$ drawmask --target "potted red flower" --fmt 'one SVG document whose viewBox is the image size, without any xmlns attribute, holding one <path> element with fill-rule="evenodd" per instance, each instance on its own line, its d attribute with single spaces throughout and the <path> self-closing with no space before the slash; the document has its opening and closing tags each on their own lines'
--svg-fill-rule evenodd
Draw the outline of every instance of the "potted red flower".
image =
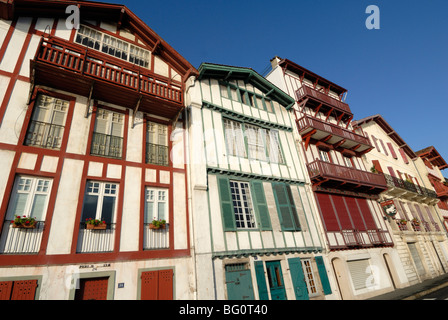
<svg viewBox="0 0 448 320">
<path fill-rule="evenodd" d="M 86 229 L 91 230 L 105 230 L 107 227 L 107 225 L 105 221 L 102 221 L 97 219 L 89 218 L 90 219 L 86 219 Z"/>
<path fill-rule="evenodd" d="M 30 217 L 26 217 L 25 215 L 21 217 L 16 215 L 14 220 L 12 221 L 11 222 L 13 228 L 32 229 L 36 228 L 36 218 Z"/>
<path fill-rule="evenodd" d="M 152 229 L 156 230 L 161 229 L 165 229 L 166 227 L 166 221 L 161 219 L 157 220 L 154 216 L 154 220 L 149 224 L 149 228 Z"/>
</svg>

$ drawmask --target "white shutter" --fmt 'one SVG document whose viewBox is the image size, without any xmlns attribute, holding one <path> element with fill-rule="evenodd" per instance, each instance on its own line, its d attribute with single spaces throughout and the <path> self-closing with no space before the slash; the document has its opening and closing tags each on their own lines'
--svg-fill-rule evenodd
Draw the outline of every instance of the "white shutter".
<svg viewBox="0 0 448 320">
<path fill-rule="evenodd" d="M 408 243 L 408 246 L 413 260 L 416 267 L 417 271 L 420 276 L 425 274 L 425 270 L 423 265 L 415 243 Z"/>
</svg>

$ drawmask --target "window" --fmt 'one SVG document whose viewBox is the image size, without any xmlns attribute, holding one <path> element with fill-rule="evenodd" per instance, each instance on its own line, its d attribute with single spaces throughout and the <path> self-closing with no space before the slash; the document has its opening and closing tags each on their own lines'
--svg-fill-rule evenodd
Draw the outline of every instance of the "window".
<svg viewBox="0 0 448 320">
<path fill-rule="evenodd" d="M 256 225 L 253 207 L 250 191 L 249 184 L 248 182 L 230 181 L 230 187 L 233 204 L 234 213 L 235 215 L 236 227 L 239 229 L 252 229 L 256 227 Z"/>
<path fill-rule="evenodd" d="M 46 211 L 48 204 L 49 193 L 50 193 L 52 182 L 53 181 L 49 179 L 20 176 L 16 178 L 6 216 L 6 220 L 14 220 L 15 216 L 22 216 L 35 218 L 39 223 L 45 220 Z"/>
<path fill-rule="evenodd" d="M 115 223 L 116 213 L 116 206 L 119 184 L 104 182 L 100 182 L 88 181 L 87 183 L 81 222 L 84 222 L 89 219 L 97 219 L 103 221 L 108 225 Z"/>
<path fill-rule="evenodd" d="M 53 149 L 60 149 L 61 147 L 64 130 L 69 103 L 68 101 L 63 100 L 40 94 L 35 105 L 25 140 L 25 145 Z"/>
<path fill-rule="evenodd" d="M 229 155 L 243 157 L 249 156 L 250 159 L 265 161 L 276 163 L 284 164 L 284 158 L 281 149 L 279 138 L 279 131 L 267 129 L 250 124 L 242 123 L 227 119 L 224 119 L 224 126 L 226 141 L 227 151 Z M 246 136 L 247 148 L 247 153 L 246 150 L 246 146 L 244 142 Z"/>
<path fill-rule="evenodd" d="M 224 118 L 224 125 L 226 141 L 227 151 L 230 155 L 242 157 L 246 157 L 246 150 L 244 142 L 244 135 L 243 131 L 242 124 L 238 122 L 229 120 Z"/>
<path fill-rule="evenodd" d="M 140 47 L 128 43 L 115 37 L 106 34 L 83 25 L 81 25 L 75 40 L 78 43 L 110 55 L 115 57 L 146 68 L 149 68 L 150 62 L 150 52 Z"/>
<path fill-rule="evenodd" d="M 92 139 L 91 154 L 94 155 L 120 159 L 122 158 L 123 144 L 124 118 L 123 114 L 99 108 L 97 110 L 96 121 Z"/>
<path fill-rule="evenodd" d="M 319 154 L 320 160 L 326 162 L 330 163 L 331 162 L 330 160 L 330 156 L 328 152 L 327 151 L 319 150 Z"/>
<path fill-rule="evenodd" d="M 318 294 L 314 277 L 314 274 L 313 269 L 311 264 L 311 260 L 307 259 L 302 259 L 304 260 L 301 260 L 305 278 L 305 280 L 307 287 L 309 296 L 314 296 Z"/>
<path fill-rule="evenodd" d="M 150 188 L 146 188 L 145 205 L 145 224 L 149 224 L 154 220 L 164 220 L 168 222 L 168 189 Z"/>
<path fill-rule="evenodd" d="M 269 112 L 273 112 L 271 101 L 263 95 L 256 94 L 248 91 L 244 89 L 240 88 L 233 84 L 228 84 L 221 83 L 220 86 L 221 96 L 232 100 L 237 101 L 250 106 L 255 107 L 261 110 L 264 110 Z"/>
<path fill-rule="evenodd" d="M 343 155 L 344 162 L 347 167 L 354 167 L 353 163 L 351 158 L 344 156 Z"/>
<path fill-rule="evenodd" d="M 168 127 L 169 126 L 147 121 L 146 144 L 146 163 L 164 166 L 168 166 L 169 162 Z"/>
</svg>

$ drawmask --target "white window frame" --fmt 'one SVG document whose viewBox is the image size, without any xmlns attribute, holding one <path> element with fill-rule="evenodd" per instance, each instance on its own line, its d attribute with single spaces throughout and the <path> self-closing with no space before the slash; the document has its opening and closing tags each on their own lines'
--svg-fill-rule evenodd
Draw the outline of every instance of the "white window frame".
<svg viewBox="0 0 448 320">
<path fill-rule="evenodd" d="M 114 210 L 112 213 L 112 218 L 110 222 L 112 224 L 116 223 L 117 209 L 118 202 L 119 184 L 110 182 L 96 181 L 92 181 L 88 180 L 86 184 L 86 188 L 84 196 L 84 203 L 87 196 L 97 196 L 97 205 L 96 209 L 95 216 L 91 216 L 85 217 L 84 206 L 83 207 L 82 218 L 89 218 L 103 220 L 102 213 L 104 202 L 104 197 L 111 197 L 115 198 L 114 206 Z M 80 222 L 86 222 L 85 221 Z"/>
<path fill-rule="evenodd" d="M 113 36 L 100 31 L 96 30 L 85 25 L 81 25 L 80 30 L 79 28 L 75 37 L 75 42 L 82 45 L 86 46 L 82 41 L 86 37 L 94 42 L 94 46 L 87 46 L 88 47 L 103 53 L 110 55 L 114 57 L 128 62 L 132 64 L 137 65 L 149 69 L 151 59 L 151 55 L 150 51 Z M 121 51 L 123 56 L 124 53 L 126 58 L 125 58 L 110 54 L 109 51 L 104 53 L 103 49 L 105 46 L 112 47 Z M 106 43 L 108 40 L 118 45 L 113 45 L 110 43 Z M 80 43 L 78 39 L 79 37 L 83 38 Z M 136 60 L 143 61 L 140 63 L 136 63 Z M 98 48 L 94 47 L 96 43 Z"/>
<path fill-rule="evenodd" d="M 330 158 L 330 156 L 328 151 L 324 151 L 319 149 L 319 154 L 320 160 L 324 162 L 331 163 Z"/>
<path fill-rule="evenodd" d="M 229 155 L 246 158 L 247 156 L 245 143 L 244 134 L 243 123 L 224 118 L 223 118 L 226 141 L 227 152 Z"/>
<path fill-rule="evenodd" d="M 236 225 L 237 229 L 248 229 L 252 230 L 257 228 L 257 224 L 252 197 L 250 186 L 250 183 L 246 181 L 242 181 L 230 180 L 230 187 L 233 204 Z"/>
<path fill-rule="evenodd" d="M 45 221 L 47 209 L 48 208 L 49 198 L 53 182 L 52 179 L 37 177 L 33 177 L 20 175 L 16 177 L 8 207 L 6 218 L 8 220 L 14 220 L 15 216 L 16 215 L 34 218 L 36 218 L 32 213 L 36 198 L 37 195 L 45 195 L 46 197 L 45 202 L 43 206 L 41 215 L 40 219 L 37 219 L 37 222 L 41 222 Z M 14 203 L 18 200 L 19 194 L 26 194 L 27 198 L 25 203 L 23 212 L 19 214 L 18 212 L 14 212 L 16 208 L 15 209 Z"/>
<path fill-rule="evenodd" d="M 164 188 L 146 187 L 145 190 L 145 216 L 144 223 L 148 224 L 155 220 L 165 220 L 168 225 L 169 221 L 169 189 Z M 148 207 L 149 202 L 153 204 L 153 212 L 151 215 L 148 210 L 149 206 Z M 160 215 L 159 206 L 160 204 L 164 204 L 163 216 Z"/>
<path fill-rule="evenodd" d="M 307 288 L 309 297 L 311 297 L 319 295 L 317 288 L 316 281 L 316 279 L 313 266 L 311 260 L 312 259 L 301 259 L 302 267 Z"/>
<path fill-rule="evenodd" d="M 169 141 L 168 132 L 169 130 L 168 125 L 155 122 L 151 121 L 147 121 L 146 138 L 147 136 L 146 143 L 146 148 L 149 148 L 148 144 L 152 144 L 158 147 L 165 147 L 167 151 L 166 152 L 166 162 L 159 161 L 160 154 L 158 153 L 155 155 L 157 159 L 155 161 L 151 161 L 146 156 L 146 163 L 151 164 L 167 166 L 169 165 Z M 152 133 L 154 140 L 149 139 Z M 149 154 L 149 149 L 145 151 Z M 153 128 L 153 130 L 150 129 Z"/>
</svg>

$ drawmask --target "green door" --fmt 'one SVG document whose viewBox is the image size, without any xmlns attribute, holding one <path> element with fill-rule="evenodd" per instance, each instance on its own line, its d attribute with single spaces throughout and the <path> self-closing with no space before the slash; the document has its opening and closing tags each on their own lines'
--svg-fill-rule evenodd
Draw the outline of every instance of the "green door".
<svg viewBox="0 0 448 320">
<path fill-rule="evenodd" d="M 228 300 L 254 300 L 254 294 L 251 275 L 250 270 L 246 269 L 245 265 L 237 264 L 235 265 L 230 265 L 226 266 L 226 280 Z"/>
<path fill-rule="evenodd" d="M 286 300 L 286 294 L 283 277 L 281 269 L 280 261 L 271 261 L 266 263 L 266 268 L 271 296 L 271 300 Z"/>
</svg>

